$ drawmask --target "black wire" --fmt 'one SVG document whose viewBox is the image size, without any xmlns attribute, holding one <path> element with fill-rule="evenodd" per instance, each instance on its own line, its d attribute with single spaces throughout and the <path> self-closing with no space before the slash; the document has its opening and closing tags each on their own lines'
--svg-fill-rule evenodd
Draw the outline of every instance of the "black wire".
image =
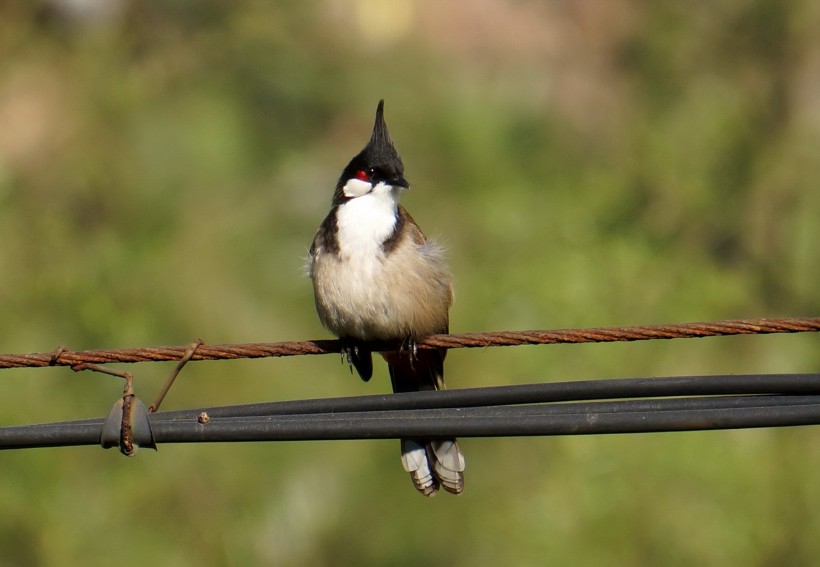
<svg viewBox="0 0 820 567">
<path fill-rule="evenodd" d="M 190 419 L 205 410 L 210 417 L 221 417 L 356 412 L 389 410 L 494 406 L 516 404 L 528 404 L 626 398 L 642 398 L 672 396 L 738 395 L 757 394 L 799 394 L 820 393 L 820 374 L 769 374 L 765 375 L 727 375 L 616 379 L 543 383 L 475 388 L 441 391 L 429 391 L 349 397 L 284 401 L 167 412 L 161 414 L 170 419 Z"/>
<path fill-rule="evenodd" d="M 425 410 L 413 410 L 384 417 L 365 414 L 348 414 L 344 416 L 312 416 L 308 419 L 259 418 L 219 419 L 196 429 L 176 421 L 158 422 L 154 433 L 157 442 L 242 441 L 297 441 L 331 439 L 363 439 L 413 437 L 497 437 L 628 433 L 806 425 L 820 424 L 820 396 L 810 404 L 733 407 L 692 408 L 685 410 L 669 410 L 631 411 L 632 401 L 613 402 L 621 407 L 617 411 L 581 413 L 522 413 L 511 407 L 497 415 L 470 414 L 457 410 L 443 410 L 439 415 L 427 415 Z"/>
<path fill-rule="evenodd" d="M 474 436 L 484 437 L 538 435 L 622 433 L 784 426 L 820 424 L 820 374 L 788 375 L 714 376 L 569 382 L 345 398 L 289 401 L 160 413 L 149 416 L 156 443 L 219 441 L 251 441 Z M 99 444 L 102 419 L 0 428 L 0 449 Z M 202 425 L 196 418 L 204 410 L 210 421 Z M 566 403 L 582 399 L 619 400 Z M 663 398 L 657 396 L 701 396 Z"/>
</svg>

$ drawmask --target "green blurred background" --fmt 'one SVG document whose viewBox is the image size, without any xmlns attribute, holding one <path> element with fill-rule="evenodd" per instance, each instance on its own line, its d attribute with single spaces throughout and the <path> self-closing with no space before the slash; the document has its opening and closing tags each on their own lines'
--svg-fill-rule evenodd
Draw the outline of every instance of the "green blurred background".
<svg viewBox="0 0 820 567">
<path fill-rule="evenodd" d="M 477 1 L 331 0 L 310 2 L 55 0 L 0 3 L 0 351 L 7 353 L 188 343 L 199 336 L 209 343 L 327 338 L 316 317 L 303 265 L 314 231 L 326 213 L 337 174 L 369 138 L 376 102 L 386 98 L 386 118 L 413 187 L 403 201 L 424 229 L 446 245 L 457 283 L 452 332 L 667 323 L 742 317 L 809 316 L 820 314 L 820 190 L 820 9 L 815 1 L 727 0 L 706 3 Z M 820 554 L 820 446 L 815 428 L 647 435 L 463 440 L 468 463 L 466 492 L 427 500 L 417 495 L 401 467 L 396 441 L 164 446 L 129 459 L 92 447 L 8 452 L 0 455 L 0 565 L 448 565 L 813 565 Z M 451 352 L 447 378 L 451 388 L 560 380 L 715 373 L 811 372 L 820 368 L 817 336 L 787 335 L 608 345 L 525 347 Z M 312 397 L 381 393 L 390 389 L 383 364 L 370 384 L 363 384 L 332 356 L 190 364 L 163 409 Z M 9 425 L 104 415 L 122 389 L 118 379 L 54 368 L 0 371 L 0 424 Z M 173 364 L 135 365 L 138 394 L 149 400 Z"/>
</svg>

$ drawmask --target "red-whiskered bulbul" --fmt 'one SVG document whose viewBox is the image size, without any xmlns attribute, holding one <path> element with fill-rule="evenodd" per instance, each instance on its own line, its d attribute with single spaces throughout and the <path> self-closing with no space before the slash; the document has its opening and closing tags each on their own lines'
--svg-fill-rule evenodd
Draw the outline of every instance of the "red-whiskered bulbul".
<svg viewBox="0 0 820 567">
<path fill-rule="evenodd" d="M 383 101 L 379 101 L 371 139 L 363 150 L 350 161 L 337 182 L 330 211 L 315 235 L 309 254 L 309 274 L 312 280 L 317 311 L 322 324 L 343 341 L 345 355 L 365 382 L 372 376 L 372 354 L 361 345 L 362 340 L 399 340 L 407 347 L 397 352 L 384 352 L 394 392 L 444 389 L 443 366 L 446 350 L 415 349 L 416 341 L 433 334 L 448 333 L 449 309 L 453 300 L 452 277 L 440 247 L 427 239 L 411 216 L 399 203 L 400 193 L 410 186 L 403 176 L 404 165 L 390 138 L 383 116 Z M 429 497 L 441 487 L 455 495 L 463 492 L 465 460 L 456 440 L 401 439 L 401 458 L 417 489 Z"/>
</svg>

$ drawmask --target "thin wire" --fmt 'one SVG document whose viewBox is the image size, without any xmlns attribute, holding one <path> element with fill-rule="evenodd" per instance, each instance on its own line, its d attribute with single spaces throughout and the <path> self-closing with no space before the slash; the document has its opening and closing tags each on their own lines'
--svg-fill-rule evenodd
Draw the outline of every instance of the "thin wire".
<svg viewBox="0 0 820 567">
<path fill-rule="evenodd" d="M 418 342 L 418 348 L 465 348 L 570 343 L 613 342 L 737 335 L 809 332 L 820 332 L 820 317 L 736 320 L 660 325 L 577 329 L 474 333 L 451 335 L 435 335 Z M 156 361 L 179 361 L 190 346 L 174 346 L 75 351 L 62 347 L 50 353 L 10 354 L 0 355 L 0 368 L 59 366 L 76 366 L 80 364 L 128 363 Z M 337 340 L 315 340 L 295 342 L 200 345 L 190 360 L 212 360 L 275 357 L 340 353 L 341 345 Z M 366 345 L 374 351 L 397 350 L 401 345 L 393 342 L 373 342 Z"/>
</svg>

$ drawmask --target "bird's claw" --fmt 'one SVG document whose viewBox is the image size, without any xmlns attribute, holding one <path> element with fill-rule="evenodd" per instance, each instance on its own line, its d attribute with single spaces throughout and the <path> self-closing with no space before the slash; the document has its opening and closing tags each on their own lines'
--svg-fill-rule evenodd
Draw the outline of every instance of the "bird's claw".
<svg viewBox="0 0 820 567">
<path fill-rule="evenodd" d="M 407 354 L 410 360 L 411 364 L 418 359 L 418 344 L 417 340 L 412 337 L 407 337 L 403 339 L 401 345 L 399 353 L 403 354 Z"/>
<path fill-rule="evenodd" d="M 353 364 L 353 360 L 358 354 L 358 346 L 350 344 L 342 346 L 340 352 L 342 363 L 347 363 L 347 364 L 352 374 L 354 366 Z"/>
</svg>

